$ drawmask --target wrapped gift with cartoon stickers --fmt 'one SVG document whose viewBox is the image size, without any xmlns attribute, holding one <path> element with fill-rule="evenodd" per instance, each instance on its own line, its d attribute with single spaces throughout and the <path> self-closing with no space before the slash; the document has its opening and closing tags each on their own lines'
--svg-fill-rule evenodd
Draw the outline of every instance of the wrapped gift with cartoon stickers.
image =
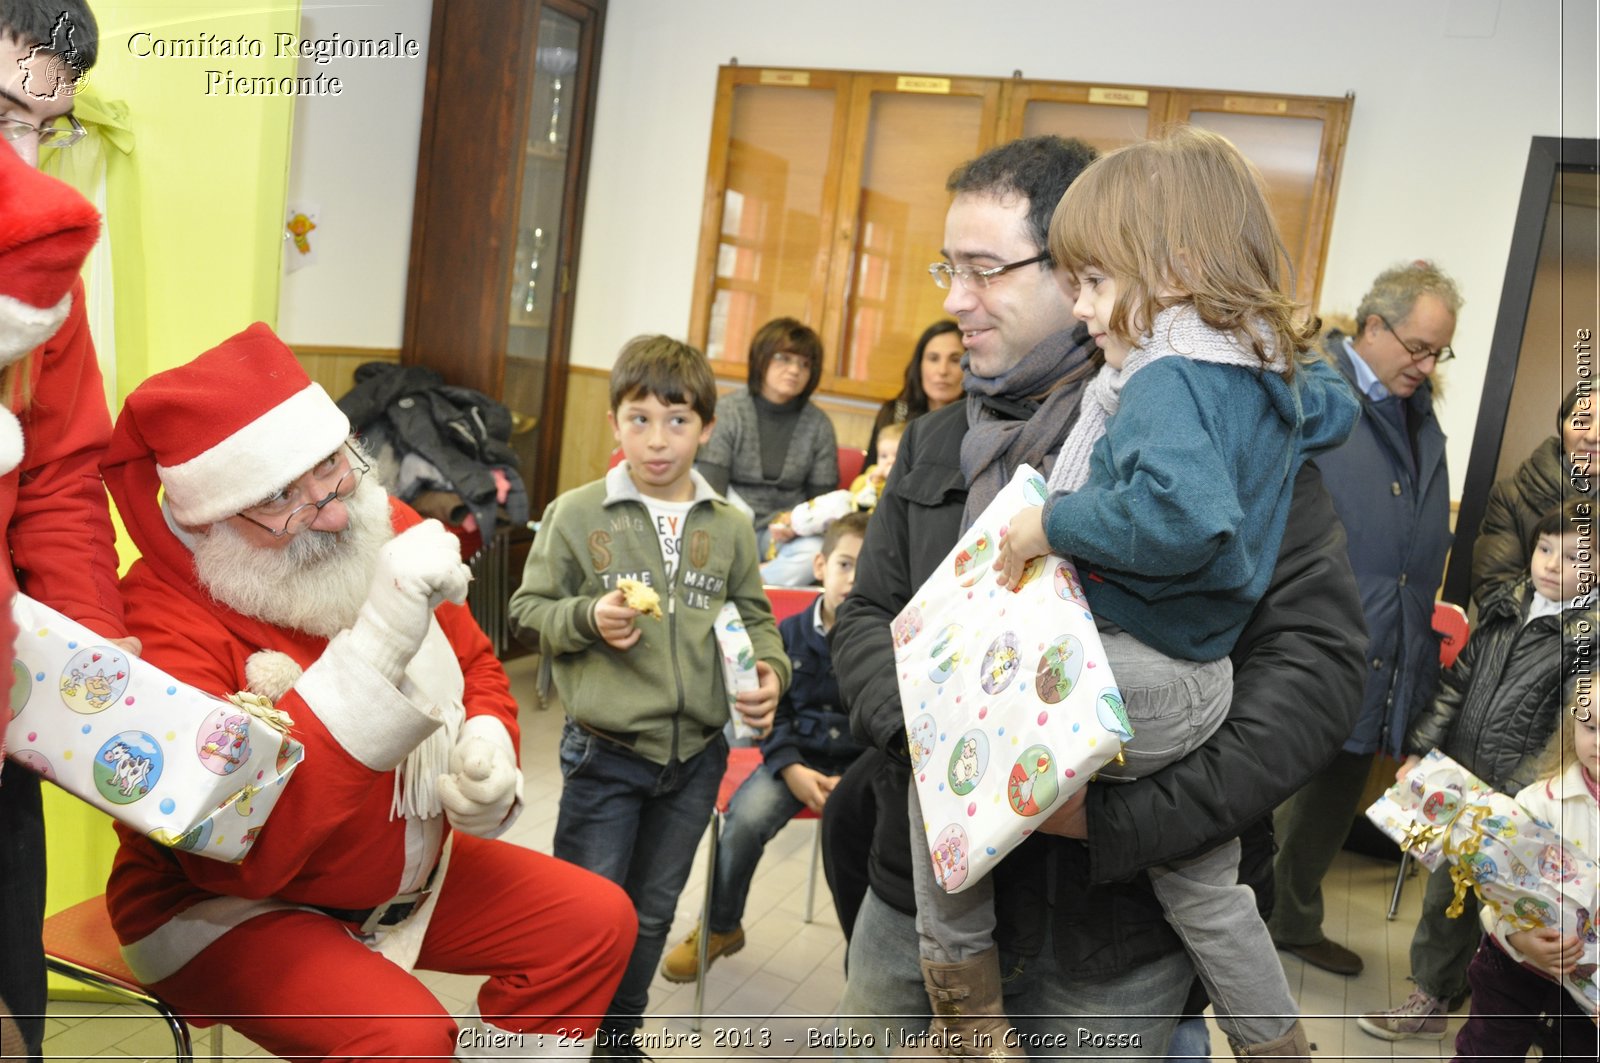
<svg viewBox="0 0 1600 1063">
<path fill-rule="evenodd" d="M 17 593 L 12 610 L 18 628 L 8 733 L 11 759 L 164 845 L 235 863 L 245 857 L 293 770 L 304 757 L 303 746 L 285 734 L 289 721 L 263 699 L 245 693 L 224 701 L 175 679 L 39 602 Z"/>
<path fill-rule="evenodd" d="M 736 694 L 758 689 L 759 685 L 754 648 L 735 603 L 729 602 L 723 605 L 717 616 L 714 627 L 721 657 L 726 696 L 735 736 L 740 739 L 757 737 L 760 733 L 748 724 L 735 708 Z"/>
<path fill-rule="evenodd" d="M 1600 880 L 1594 860 L 1564 842 L 1554 826 L 1535 817 L 1510 796 L 1494 790 L 1444 754 L 1433 749 L 1402 782 L 1397 782 L 1367 810 L 1369 819 L 1428 868 L 1448 867 L 1456 884 L 1457 905 L 1467 889 L 1474 889 L 1482 902 L 1510 931 L 1554 927 L 1579 936 L 1582 953 L 1574 971 L 1562 980 L 1575 999 L 1592 1009 L 1600 1000 L 1596 976 L 1600 961 L 1600 936 L 1596 933 L 1595 914 L 1600 903 Z"/>
<path fill-rule="evenodd" d="M 898 680 L 914 772 L 935 879 L 946 892 L 957 893 L 978 881 L 1117 753 L 1133 734 L 1074 565 L 1054 555 L 1033 560 L 1015 591 L 998 586 L 993 567 L 1008 520 L 1023 507 L 1043 504 L 1046 488 L 1042 476 L 1023 465 L 892 623 Z"/>
</svg>

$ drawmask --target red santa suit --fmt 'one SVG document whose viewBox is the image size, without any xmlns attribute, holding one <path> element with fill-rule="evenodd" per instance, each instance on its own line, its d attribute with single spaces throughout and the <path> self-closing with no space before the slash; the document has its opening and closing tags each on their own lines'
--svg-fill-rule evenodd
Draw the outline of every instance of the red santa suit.
<svg viewBox="0 0 1600 1063">
<path fill-rule="evenodd" d="M 492 1031 L 520 1035 L 508 1044 L 529 1057 L 574 1054 L 606 1008 L 631 950 L 635 922 L 626 895 L 598 876 L 530 850 L 451 829 L 433 787 L 456 744 L 482 738 L 515 760 L 518 711 L 503 670 L 466 607 L 444 602 L 399 683 L 354 651 L 349 629 L 330 640 L 267 624 L 218 604 L 200 587 L 182 529 L 226 518 L 297 479 L 343 443 L 349 423 L 265 325 L 256 325 L 190 364 L 151 378 L 128 398 L 102 471 L 141 556 L 122 582 L 132 630 L 144 639 L 144 657 L 176 677 L 221 696 L 251 689 L 274 698 L 306 753 L 246 857 L 234 865 L 163 847 L 124 827 L 106 897 L 129 967 L 182 1012 L 199 1019 L 215 1014 L 276 1055 L 338 1058 L 446 1058 L 471 1046 L 442 1005 L 407 970 L 411 967 L 488 975 L 477 1006 Z M 407 506 L 390 502 L 397 533 L 421 522 Z"/>
</svg>

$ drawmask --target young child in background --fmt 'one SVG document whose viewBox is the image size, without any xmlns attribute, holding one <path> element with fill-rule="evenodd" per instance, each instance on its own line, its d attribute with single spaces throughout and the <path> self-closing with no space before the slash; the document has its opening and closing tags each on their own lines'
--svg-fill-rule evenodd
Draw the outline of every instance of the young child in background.
<svg viewBox="0 0 1600 1063">
<path fill-rule="evenodd" d="M 833 521 L 850 512 L 870 512 L 876 505 L 895 460 L 905 424 L 888 424 L 879 430 L 875 460 L 847 489 L 842 488 L 808 500 L 786 513 L 780 513 L 773 518 L 773 524 L 785 528 L 797 537 L 779 544 L 774 540 L 769 547 L 762 571 L 764 582 L 777 586 L 809 586 L 813 581 L 809 568 L 803 572 L 793 563 L 795 558 L 814 555 L 820 547 L 822 535 Z"/>
<path fill-rule="evenodd" d="M 1094 162 L 1068 189 L 1051 220 L 1049 253 L 1080 285 L 1075 311 L 1104 353 L 1105 365 L 1085 389 L 1078 421 L 1055 461 L 1046 506 L 1022 510 L 1003 531 L 997 567 L 1002 585 L 1015 586 L 1030 560 L 1051 550 L 1076 559 L 1135 732 L 1119 776 L 1140 777 L 1187 754 L 1219 726 L 1232 699 L 1229 653 L 1270 579 L 1287 518 L 1294 476 L 1305 459 L 1344 441 L 1356 419 L 1357 403 L 1332 366 L 1304 354 L 1314 334 L 1282 291 L 1279 263 L 1287 259 L 1258 177 L 1237 149 L 1218 135 L 1187 127 L 1162 140 L 1130 146 Z M 1249 888 L 1238 884 L 1239 842 L 1234 839 L 1189 860 L 1149 871 L 1154 888 L 1212 999 L 1219 1023 L 1240 1056 L 1304 1056 L 1310 1053 L 1283 971 Z M 986 880 L 955 896 L 939 892 L 926 858 L 915 861 L 925 977 L 936 1014 L 979 984 L 983 994 L 961 1003 L 962 1025 L 975 1026 L 998 982 L 992 891 Z M 913 799 L 913 833 L 921 836 L 921 812 Z"/>
<path fill-rule="evenodd" d="M 1574 971 L 1583 944 L 1578 934 L 1594 934 L 1594 926 L 1524 929 L 1486 909 L 1481 915 L 1485 936 L 1472 959 L 1468 972 L 1472 1003 L 1470 1016 L 1456 1038 L 1454 1060 L 1462 1063 L 1525 1058 L 1532 1044 L 1539 1043 L 1546 1059 L 1596 1059 L 1600 1054 L 1596 1023 L 1600 1016 L 1592 1006 L 1586 1012 L 1557 979 Z M 1530 815 L 1555 826 L 1570 847 L 1592 858 L 1600 851 L 1600 725 L 1594 704 L 1593 675 L 1570 676 L 1565 687 L 1565 708 L 1561 724 L 1536 768 L 1536 782 L 1517 793 L 1517 801 Z"/>
<path fill-rule="evenodd" d="M 721 497 L 693 468 L 695 453 L 711 434 L 717 395 L 709 363 L 698 350 L 664 336 L 644 336 L 625 344 L 611 372 L 609 421 L 626 459 L 600 480 L 559 496 L 547 510 L 509 611 L 516 626 L 538 634 L 542 693 L 552 675 L 567 715 L 559 752 L 564 781 L 552 853 L 624 886 L 638 913 L 639 933 L 629 964 L 597 1035 L 595 1056 L 638 1057 L 634 1030 L 641 1025 L 653 975 L 726 765 L 729 714 L 714 623 L 724 603 L 735 602 L 757 657 L 758 689 L 737 694 L 736 710 L 757 732 L 767 733 L 791 670 L 759 577 L 755 536 L 749 520 Z M 619 581 L 646 583 L 660 598 L 629 605 Z"/>
<path fill-rule="evenodd" d="M 1593 533 L 1593 502 L 1573 500 L 1535 523 L 1531 555 L 1522 580 L 1490 587 L 1483 598 L 1477 624 L 1459 658 L 1443 675 L 1434 703 L 1412 724 L 1403 747 L 1408 755 L 1396 776 L 1402 781 L 1430 749 L 1437 748 L 1497 790 L 1513 794 L 1537 778 L 1534 766 L 1560 721 L 1563 679 L 1582 662 L 1592 662 L 1595 586 L 1592 552 L 1584 540 Z M 1393 1042 L 1409 1038 L 1443 1039 L 1452 1003 L 1467 995 L 1469 965 L 1479 948 L 1478 901 L 1474 893 L 1465 894 L 1461 917 L 1446 916 L 1455 894 L 1448 867 L 1430 874 L 1409 954 L 1415 989 L 1397 1008 L 1363 1014 L 1356 1022 L 1367 1033 Z"/>
<path fill-rule="evenodd" d="M 765 846 L 791 818 L 805 807 L 819 814 L 842 773 L 866 748 L 851 735 L 849 717 L 842 704 L 827 641 L 836 611 L 855 583 L 856 563 L 866 532 L 868 513 L 847 513 L 830 524 L 813 559 L 813 572 L 823 589 L 815 604 L 779 624 L 784 646 L 792 665 L 793 681 L 779 704 L 771 733 L 761 744 L 763 764 L 734 794 L 723 826 L 715 874 L 707 963 L 743 948 L 745 937 L 742 921 L 751 882 Z M 699 937 L 705 928 L 699 927 L 663 958 L 662 976 L 673 982 L 694 982 L 699 970 Z"/>
</svg>

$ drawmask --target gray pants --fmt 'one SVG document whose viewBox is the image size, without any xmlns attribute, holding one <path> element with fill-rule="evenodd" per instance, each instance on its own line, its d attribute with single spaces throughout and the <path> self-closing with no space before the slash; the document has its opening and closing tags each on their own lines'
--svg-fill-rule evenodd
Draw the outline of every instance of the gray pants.
<svg viewBox="0 0 1600 1063">
<path fill-rule="evenodd" d="M 1293 1024 L 1298 1013 L 1275 949 L 1249 887 L 1238 883 L 1239 844 L 1236 838 L 1198 856 L 1149 869 L 1150 881 L 1171 925 L 1183 941 L 1210 996 L 1223 1032 L 1240 1044 L 1255 1044 L 1280 1038 Z M 1109 764 L 1097 774 L 1103 780 L 1126 781 L 1144 777 L 1182 758 L 1209 738 L 1226 716 L 1232 697 L 1232 665 L 1227 657 L 1205 664 L 1166 657 L 1113 625 L 1102 625 L 1100 633 L 1135 735 L 1123 750 L 1124 764 Z M 992 881 L 986 877 L 958 894 L 946 894 L 935 882 L 914 779 L 909 804 L 920 950 L 924 959 L 938 963 L 964 962 L 992 947 L 995 922 Z"/>
</svg>

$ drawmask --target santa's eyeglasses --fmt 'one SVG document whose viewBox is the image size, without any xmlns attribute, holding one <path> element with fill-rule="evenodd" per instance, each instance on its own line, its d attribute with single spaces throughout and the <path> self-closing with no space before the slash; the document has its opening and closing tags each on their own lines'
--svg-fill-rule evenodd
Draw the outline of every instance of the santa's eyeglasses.
<svg viewBox="0 0 1600 1063">
<path fill-rule="evenodd" d="M 315 482 L 323 482 L 339 473 L 334 489 L 320 500 L 303 502 L 295 506 L 296 493 L 291 485 L 272 498 L 236 514 L 278 538 L 299 533 L 311 525 L 324 507 L 334 501 L 348 499 L 358 488 L 365 473 L 371 468 L 346 444 L 312 468 L 309 474 Z"/>
</svg>

